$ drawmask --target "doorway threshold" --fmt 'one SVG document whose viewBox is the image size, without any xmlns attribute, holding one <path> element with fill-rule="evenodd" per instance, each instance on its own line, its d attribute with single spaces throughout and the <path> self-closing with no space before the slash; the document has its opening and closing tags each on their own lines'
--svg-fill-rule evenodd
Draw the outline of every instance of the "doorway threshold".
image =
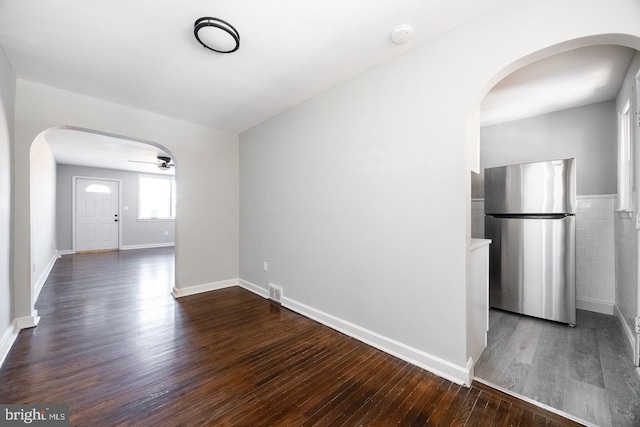
<svg viewBox="0 0 640 427">
<path fill-rule="evenodd" d="M 522 400 L 532 406 L 531 410 L 535 412 L 534 408 L 540 408 L 553 413 L 559 416 L 555 421 L 562 425 L 567 419 L 589 427 L 599 427 L 597 425 L 568 413 L 537 401 L 509 390 L 498 385 L 477 377 L 473 381 L 472 386 L 476 387 L 481 390 L 498 396 L 503 399 L 511 402 L 516 398 L 521 404 Z"/>
</svg>

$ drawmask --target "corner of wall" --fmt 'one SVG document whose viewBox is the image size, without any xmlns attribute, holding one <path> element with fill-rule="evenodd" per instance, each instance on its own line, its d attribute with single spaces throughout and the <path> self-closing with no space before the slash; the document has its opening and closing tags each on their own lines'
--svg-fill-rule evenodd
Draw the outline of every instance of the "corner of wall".
<svg viewBox="0 0 640 427">
<path fill-rule="evenodd" d="M 287 308 L 299 314 L 316 321 L 332 329 L 347 335 L 382 351 L 458 384 L 470 385 L 473 378 L 472 373 L 472 365 L 458 366 L 450 362 L 375 332 L 302 303 L 290 298 L 282 297 L 281 302 L 283 307 Z M 238 279 L 239 286 L 264 298 L 269 298 L 269 293 L 267 289 L 242 279 Z M 473 363 L 471 359 L 468 363 Z"/>
<path fill-rule="evenodd" d="M 192 295 L 226 288 L 236 286 L 238 286 L 238 279 L 230 279 L 226 280 L 198 285 L 187 287 L 180 287 L 177 283 L 173 288 L 171 293 L 175 298 L 179 298 Z"/>
<path fill-rule="evenodd" d="M 459 366 L 433 355 L 350 322 L 321 311 L 289 298 L 283 296 L 282 305 L 287 308 L 358 340 L 375 348 L 435 374 L 455 383 L 463 385 L 470 385 L 472 378 L 469 363 L 465 366 Z"/>
</svg>

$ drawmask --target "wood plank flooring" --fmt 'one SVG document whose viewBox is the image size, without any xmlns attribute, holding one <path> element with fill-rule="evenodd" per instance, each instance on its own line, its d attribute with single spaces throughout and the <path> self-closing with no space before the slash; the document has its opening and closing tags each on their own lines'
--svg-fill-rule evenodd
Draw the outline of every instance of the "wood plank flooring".
<svg viewBox="0 0 640 427">
<path fill-rule="evenodd" d="M 475 366 L 476 377 L 522 396 L 532 399 L 599 426 L 634 427 L 640 426 L 640 370 L 633 366 L 626 342 L 615 317 L 578 310 L 576 328 L 571 328 L 566 325 L 492 309 L 490 315 L 489 345 Z"/>
<path fill-rule="evenodd" d="M 377 350 L 237 287 L 176 299 L 168 294 L 173 280 L 173 252 L 171 248 L 63 256 L 57 263 L 36 305 L 43 319 L 37 328 L 22 331 L 0 372 L 0 403 L 69 403 L 71 425 L 130 426 L 294 426 L 389 426 L 393 425 L 476 426 L 568 426 L 577 424 L 485 386 L 462 387 Z"/>
</svg>

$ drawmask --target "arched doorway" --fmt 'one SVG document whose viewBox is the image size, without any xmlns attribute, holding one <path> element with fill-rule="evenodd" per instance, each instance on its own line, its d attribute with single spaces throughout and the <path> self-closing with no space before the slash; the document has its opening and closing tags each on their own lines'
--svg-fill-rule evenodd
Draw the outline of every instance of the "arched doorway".
<svg viewBox="0 0 640 427">
<path fill-rule="evenodd" d="M 504 165 L 542 160 L 536 154 L 552 156 L 544 160 L 565 157 L 583 157 L 579 162 L 592 176 L 582 178 L 583 191 L 578 193 L 578 238 L 577 252 L 578 284 L 583 286 L 578 291 L 578 308 L 598 313 L 592 316 L 584 314 L 576 331 L 527 318 L 512 316 L 507 312 L 497 312 L 490 324 L 501 332 L 489 336 L 489 346 L 476 366 L 477 378 L 518 396 L 540 402 L 579 419 L 603 425 L 624 423 L 619 410 L 624 399 L 607 387 L 628 386 L 627 396 L 637 395 L 640 390 L 640 382 L 625 383 L 624 376 L 619 378 L 612 374 L 614 366 L 625 366 L 634 379 L 628 343 L 637 348 L 637 335 L 632 329 L 630 320 L 638 316 L 638 292 L 637 265 L 638 241 L 633 212 L 620 212 L 613 206 L 616 198 L 615 175 L 618 138 L 616 132 L 620 98 L 631 98 L 631 104 L 639 105 L 636 93 L 640 63 L 637 40 L 619 36 L 603 36 L 580 39 L 537 52 L 510 66 L 507 74 L 500 74 L 500 80 L 542 59 L 547 60 L 557 55 L 609 44 L 612 49 L 632 51 L 619 86 L 612 98 L 560 111 L 548 112 L 543 117 L 529 117 L 507 124 L 489 126 L 479 133 L 480 168 L 498 165 L 488 164 L 483 144 L 491 145 L 499 136 L 517 138 L 518 132 L 534 133 L 544 127 L 549 139 L 564 128 L 564 138 L 572 137 L 565 128 L 576 128 L 575 138 L 581 138 L 585 145 L 598 137 L 606 139 L 572 154 L 556 140 L 554 149 L 547 151 L 543 143 L 535 153 L 530 147 L 519 146 L 517 156 L 513 161 L 501 159 Z M 589 162 L 608 162 L 601 172 L 611 174 L 605 178 L 613 185 L 603 189 L 591 186 L 589 178 L 598 173 Z M 474 223 L 483 219 L 473 205 L 483 201 L 481 197 L 472 200 L 472 233 L 478 235 L 479 229 Z M 568 390 L 579 393 L 581 402 L 589 401 L 587 406 L 566 395 Z M 637 405 L 627 406 L 632 417 L 640 416 Z M 584 375 L 585 366 L 595 366 L 588 381 Z M 601 302 L 590 295 L 589 291 L 606 295 Z M 499 343 L 490 341 L 506 331 L 505 339 Z M 608 129 L 602 135 L 597 133 L 599 123 Z M 638 147 L 638 131 L 630 139 Z M 553 120 L 572 121 L 550 125 Z M 617 261 L 621 256 L 628 260 L 624 264 Z M 517 348 L 516 354 L 509 352 L 508 348 Z M 634 148 L 637 165 L 638 150 Z M 530 141 L 528 134 L 521 139 Z M 638 362 L 637 352 L 633 361 Z"/>
<path fill-rule="evenodd" d="M 112 242 L 108 247 L 119 250 L 175 246 L 175 231 L 176 195 L 174 159 L 172 154 L 165 148 L 153 142 L 136 140 L 77 128 L 62 127 L 48 129 L 35 139 L 30 149 L 31 179 L 30 189 L 31 207 L 31 293 L 33 306 L 57 258 L 64 254 L 71 254 L 83 249 L 103 249 L 107 247 L 78 246 L 77 241 L 78 234 L 88 237 L 84 233 L 75 233 L 79 227 L 78 214 L 77 185 L 79 181 L 112 183 L 115 191 L 110 208 L 109 229 L 114 230 Z M 166 203 L 169 210 L 158 215 L 157 210 L 149 203 Z M 139 186 L 159 184 L 150 191 L 139 191 Z M 103 200 L 92 197 L 98 207 Z M 102 240 L 93 235 L 92 239 L 102 245 Z M 139 207 L 146 208 L 145 213 L 140 214 Z"/>
</svg>

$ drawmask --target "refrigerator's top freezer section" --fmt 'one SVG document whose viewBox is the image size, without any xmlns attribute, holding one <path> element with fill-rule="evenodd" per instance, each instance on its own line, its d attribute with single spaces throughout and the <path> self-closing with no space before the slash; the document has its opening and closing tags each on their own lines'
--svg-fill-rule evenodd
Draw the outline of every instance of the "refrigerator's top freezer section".
<svg viewBox="0 0 640 427">
<path fill-rule="evenodd" d="M 485 214 L 542 214 L 565 213 L 571 214 L 576 212 L 576 181 L 575 158 L 513 165 L 490 168 L 485 168 Z"/>
</svg>

